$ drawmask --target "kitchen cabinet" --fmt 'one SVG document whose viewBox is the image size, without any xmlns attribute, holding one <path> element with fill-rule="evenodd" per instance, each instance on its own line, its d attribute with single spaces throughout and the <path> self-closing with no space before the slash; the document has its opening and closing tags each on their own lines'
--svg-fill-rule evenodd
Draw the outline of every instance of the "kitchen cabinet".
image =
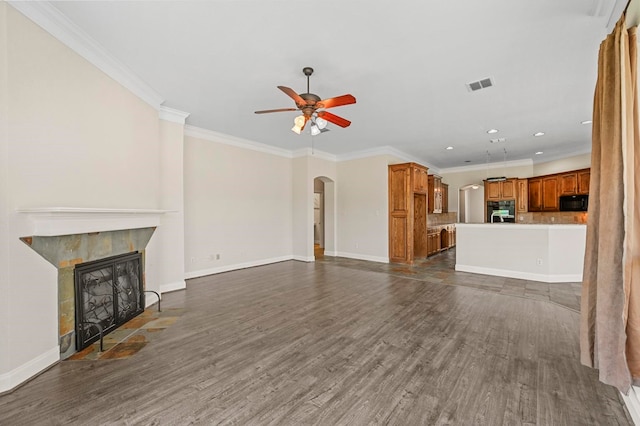
<svg viewBox="0 0 640 426">
<path fill-rule="evenodd" d="M 529 211 L 533 212 L 537 212 L 542 211 L 542 178 L 529 178 L 528 181 L 528 207 Z"/>
<path fill-rule="evenodd" d="M 550 176 L 542 178 L 542 211 L 559 211 L 558 180 L 557 176 Z"/>
<path fill-rule="evenodd" d="M 448 224 L 444 225 L 439 225 L 428 228 L 427 240 L 428 248 L 428 256 L 439 253 L 441 251 L 446 250 L 456 245 L 456 231 L 455 224 Z"/>
<path fill-rule="evenodd" d="M 416 258 L 427 256 L 428 249 L 427 232 L 427 209 L 428 201 L 424 183 L 419 181 L 427 174 L 428 169 L 416 163 L 405 163 L 388 166 L 389 201 L 389 257 L 391 262 L 407 263 L 412 264 Z"/>
<path fill-rule="evenodd" d="M 531 212 L 554 211 L 558 211 L 559 207 L 558 184 L 558 176 L 554 175 L 549 176 L 533 178 L 528 179 L 528 210 Z"/>
<path fill-rule="evenodd" d="M 442 191 L 442 213 L 448 213 L 448 205 L 449 201 L 448 199 L 449 193 L 448 188 L 449 190 L 449 185 L 444 183 L 441 183 Z"/>
<path fill-rule="evenodd" d="M 428 173 L 427 168 L 421 167 L 413 167 L 413 174 L 414 192 L 424 193 L 426 194 L 428 190 Z"/>
<path fill-rule="evenodd" d="M 485 188 L 486 200 L 491 201 L 498 201 L 512 199 L 516 199 L 516 183 L 517 179 L 508 179 L 504 181 L 485 181 Z"/>
<path fill-rule="evenodd" d="M 590 176 L 590 169 L 585 169 L 577 171 L 577 194 L 589 194 Z"/>
<path fill-rule="evenodd" d="M 428 213 L 442 213 L 443 200 L 442 195 L 442 184 L 441 177 L 436 175 L 428 175 Z"/>
<path fill-rule="evenodd" d="M 516 198 L 517 202 L 516 203 L 516 213 L 524 213 L 528 212 L 528 192 L 529 194 L 528 185 L 528 179 L 517 179 L 516 184 L 516 193 L 517 191 Z"/>
<path fill-rule="evenodd" d="M 559 184 L 558 196 L 565 195 L 575 195 L 578 189 L 577 180 L 577 172 L 570 173 L 564 174 L 558 176 Z"/>
</svg>

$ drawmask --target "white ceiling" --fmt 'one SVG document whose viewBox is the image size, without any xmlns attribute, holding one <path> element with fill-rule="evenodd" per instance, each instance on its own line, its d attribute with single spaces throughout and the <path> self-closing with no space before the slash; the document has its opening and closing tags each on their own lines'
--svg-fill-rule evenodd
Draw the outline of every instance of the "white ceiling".
<svg viewBox="0 0 640 426">
<path fill-rule="evenodd" d="M 591 118 L 599 43 L 605 38 L 614 0 L 438 0 L 323 0 L 211 0 L 205 1 L 101 2 L 57 2 L 51 3 L 116 58 L 164 97 L 166 106 L 190 113 L 186 124 L 290 150 L 311 146 L 311 134 L 295 135 L 291 130 L 296 112 L 255 115 L 254 110 L 294 107 L 293 101 L 275 87 L 283 84 L 301 93 L 306 91 L 305 65 L 315 68 L 309 91 L 325 98 L 351 93 L 358 103 L 329 110 L 353 122 L 345 129 L 330 124 L 331 131 L 313 138 L 315 149 L 338 155 L 390 146 L 439 169 L 487 163 L 487 150 L 493 163 L 507 161 L 527 159 L 540 162 L 590 151 L 591 127 L 580 122 Z M 496 86 L 469 93 L 466 83 L 491 76 Z M 507 138 L 505 143 L 491 144 L 490 138 Z M 492 128 L 500 129 L 494 136 L 485 132 Z M 540 130 L 545 136 L 534 137 Z"/>
</svg>

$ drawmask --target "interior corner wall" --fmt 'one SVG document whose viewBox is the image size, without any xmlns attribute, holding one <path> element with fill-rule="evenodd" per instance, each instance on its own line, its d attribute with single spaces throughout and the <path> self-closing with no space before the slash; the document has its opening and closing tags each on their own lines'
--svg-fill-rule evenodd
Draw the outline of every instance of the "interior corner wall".
<svg viewBox="0 0 640 426">
<path fill-rule="evenodd" d="M 184 277 L 185 270 L 184 255 L 184 125 L 161 119 L 159 123 L 161 175 L 160 173 L 161 200 L 160 209 L 168 211 L 160 217 L 160 225 L 156 230 L 146 250 L 146 262 L 147 268 L 150 272 L 146 274 L 146 289 L 162 293 L 186 288 Z M 146 303 L 151 304 L 157 301 L 155 295 L 147 294 Z"/>
<path fill-rule="evenodd" d="M 7 11 L 8 5 L 4 2 L 0 2 L 0 348 L 5 348 L 9 346 L 10 330 L 9 312 L 10 306 L 8 297 L 9 289 L 9 272 L 10 268 L 9 255 L 9 244 L 8 240 L 9 230 L 8 222 L 9 218 L 9 193 L 8 170 L 9 165 L 8 156 L 8 131 L 7 126 L 8 106 L 7 91 L 8 87 L 7 80 L 7 52 L 8 48 L 7 33 Z M 7 388 L 7 384 L 3 384 L 3 374 L 9 370 L 9 364 L 8 351 L 0 350 L 0 390 Z"/>
<path fill-rule="evenodd" d="M 57 303 L 57 269 L 18 239 L 33 234 L 32 224 L 17 209 L 39 207 L 82 207 L 95 208 L 158 209 L 160 200 L 160 155 L 158 129 L 158 111 L 137 97 L 7 4 L 1 3 L 3 42 L 3 103 L 6 110 L 6 141 L 0 144 L 3 157 L 2 178 L 2 219 L 7 219 L 0 229 L 8 231 L 2 237 L 1 262 L 10 265 L 2 280 L 5 284 L 0 289 L 0 301 L 10 301 L 0 318 L 9 318 L 0 327 L 0 392 L 8 390 L 59 360 Z"/>
<path fill-rule="evenodd" d="M 184 149 L 184 169 L 185 243 L 184 259 L 187 279 L 225 271 L 291 259 L 292 253 L 292 167 L 290 158 L 235 146 L 224 141 L 209 140 L 186 135 Z"/>
<path fill-rule="evenodd" d="M 388 262 L 388 165 L 401 162 L 391 156 L 376 156 L 367 158 L 340 162 L 338 166 L 337 202 L 338 208 L 337 233 L 337 251 L 339 256 L 382 262 Z"/>
</svg>

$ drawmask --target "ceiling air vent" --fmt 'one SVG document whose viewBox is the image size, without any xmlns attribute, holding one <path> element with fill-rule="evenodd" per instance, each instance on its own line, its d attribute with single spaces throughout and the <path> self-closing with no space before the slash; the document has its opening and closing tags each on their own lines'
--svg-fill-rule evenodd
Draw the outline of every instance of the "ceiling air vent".
<svg viewBox="0 0 640 426">
<path fill-rule="evenodd" d="M 490 142 L 493 143 L 497 143 L 506 142 L 506 138 L 496 138 L 494 139 L 490 139 Z"/>
<path fill-rule="evenodd" d="M 481 80 L 468 83 L 466 85 L 469 91 L 475 91 L 493 86 L 493 82 L 492 82 L 491 78 L 486 78 Z"/>
</svg>

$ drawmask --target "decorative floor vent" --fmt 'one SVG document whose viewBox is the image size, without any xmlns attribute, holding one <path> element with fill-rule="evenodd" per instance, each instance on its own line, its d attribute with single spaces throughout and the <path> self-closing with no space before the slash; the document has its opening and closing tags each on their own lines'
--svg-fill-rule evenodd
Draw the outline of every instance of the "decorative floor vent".
<svg viewBox="0 0 640 426">
<path fill-rule="evenodd" d="M 81 350 L 108 333 L 143 312 L 145 304 L 143 283 L 141 269 L 141 256 L 139 252 L 79 264 L 74 269 L 76 298 L 76 350 Z"/>
</svg>

